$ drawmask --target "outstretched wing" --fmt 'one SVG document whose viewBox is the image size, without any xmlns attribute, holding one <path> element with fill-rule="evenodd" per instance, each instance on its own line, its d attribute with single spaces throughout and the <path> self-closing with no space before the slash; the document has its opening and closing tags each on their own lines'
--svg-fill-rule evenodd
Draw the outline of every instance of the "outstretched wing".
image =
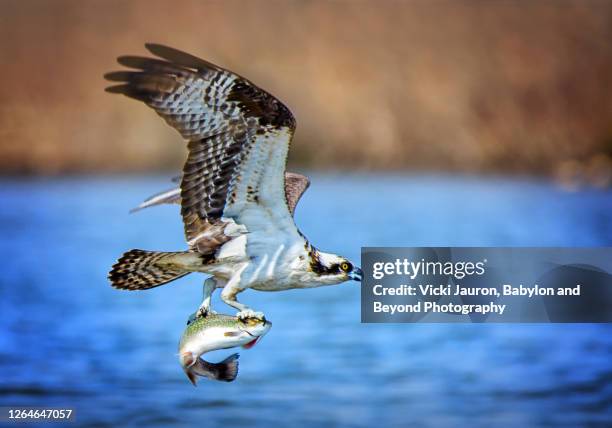
<svg viewBox="0 0 612 428">
<path fill-rule="evenodd" d="M 233 218 L 237 223 L 244 224 L 249 231 L 295 228 L 285 196 L 285 182 L 284 175 L 288 150 L 295 127 L 294 117 L 285 105 L 268 93 L 242 77 L 186 53 L 162 45 L 146 44 L 147 49 L 161 59 L 128 56 L 120 57 L 117 62 L 136 70 L 115 72 L 104 75 L 109 80 L 123 83 L 107 88 L 107 92 L 118 93 L 143 101 L 151 107 L 187 140 L 189 152 L 181 182 L 181 209 L 187 241 L 195 247 L 199 238 L 205 236 L 208 229 L 223 218 Z"/>
<path fill-rule="evenodd" d="M 295 209 L 304 192 L 310 187 L 310 180 L 305 176 L 297 173 L 285 172 L 285 197 L 287 201 L 288 207 L 292 216 L 294 215 Z M 180 188 L 175 188 L 157 193 L 149 197 L 136 207 L 130 210 L 130 214 L 146 208 L 163 204 L 180 204 L 181 200 L 180 192 Z M 180 181 L 180 177 L 176 177 L 171 180 L 174 182 Z"/>
</svg>

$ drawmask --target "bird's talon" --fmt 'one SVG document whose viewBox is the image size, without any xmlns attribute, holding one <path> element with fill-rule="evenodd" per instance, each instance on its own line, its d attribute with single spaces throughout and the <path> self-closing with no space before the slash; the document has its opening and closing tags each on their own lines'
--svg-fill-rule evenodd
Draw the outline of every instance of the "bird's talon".
<svg viewBox="0 0 612 428">
<path fill-rule="evenodd" d="M 245 310 L 238 312 L 237 317 L 238 319 L 242 321 L 246 321 L 248 319 L 257 319 L 265 322 L 266 321 L 265 316 L 265 314 L 261 312 L 256 312 L 250 309 L 246 310 Z"/>
<path fill-rule="evenodd" d="M 187 321 L 187 325 L 189 325 L 193 322 L 199 318 L 204 318 L 210 314 L 212 315 L 216 314 L 216 312 L 209 308 L 199 308 L 195 313 L 191 314 Z"/>
</svg>

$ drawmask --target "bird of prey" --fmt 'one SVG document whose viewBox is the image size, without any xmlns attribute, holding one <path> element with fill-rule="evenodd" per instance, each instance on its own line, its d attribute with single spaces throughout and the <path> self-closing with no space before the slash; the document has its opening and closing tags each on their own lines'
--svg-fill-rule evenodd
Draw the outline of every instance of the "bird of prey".
<svg viewBox="0 0 612 428">
<path fill-rule="evenodd" d="M 248 288 L 264 291 L 274 291 L 337 284 L 351 279 L 361 281 L 362 270 L 342 256 L 320 251 L 310 244 L 294 223 L 292 213 L 299 198 L 309 183 L 307 177 L 285 172 L 287 155 L 296 124 L 293 115 L 283 103 L 245 78 L 204 60 L 172 48 L 156 44 L 146 44 L 146 48 L 158 58 L 131 56 L 118 57 L 118 63 L 132 70 L 107 73 L 104 78 L 119 84 L 106 88 L 106 92 L 122 94 L 143 102 L 154 110 L 187 141 L 188 153 L 180 182 L 180 194 L 173 197 L 180 200 L 182 217 L 188 250 L 177 252 L 133 250 L 126 252 L 111 269 L 109 277 L 113 287 L 128 290 L 142 290 L 160 286 L 192 272 L 200 272 L 212 275 L 203 283 L 204 298 L 196 314 L 205 315 L 211 310 L 210 299 L 215 289 L 221 288 L 221 300 L 237 310 L 240 318 L 264 318 L 262 314 L 237 301 L 237 294 Z"/>
</svg>

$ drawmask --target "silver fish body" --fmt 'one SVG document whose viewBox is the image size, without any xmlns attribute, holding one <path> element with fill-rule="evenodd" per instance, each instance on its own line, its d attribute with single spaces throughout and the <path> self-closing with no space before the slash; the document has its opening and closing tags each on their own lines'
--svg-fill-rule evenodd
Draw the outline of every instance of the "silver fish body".
<svg viewBox="0 0 612 428">
<path fill-rule="evenodd" d="M 197 318 L 188 325 L 184 331 L 179 344 L 179 357 L 181 365 L 191 382 L 196 385 L 198 376 L 214 380 L 230 382 L 236 378 L 238 370 L 238 354 L 234 354 L 219 363 L 209 363 L 199 357 L 208 352 L 241 346 L 248 349 L 255 345 L 269 330 L 272 324 L 268 321 L 254 318 L 250 318 L 243 321 L 234 316 L 212 313 L 206 316 Z"/>
</svg>

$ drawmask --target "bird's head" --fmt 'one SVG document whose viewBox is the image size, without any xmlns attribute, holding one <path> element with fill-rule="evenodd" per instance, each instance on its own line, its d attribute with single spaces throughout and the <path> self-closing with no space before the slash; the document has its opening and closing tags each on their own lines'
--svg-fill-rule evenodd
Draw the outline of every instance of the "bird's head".
<svg viewBox="0 0 612 428">
<path fill-rule="evenodd" d="M 338 255 L 315 250 L 310 252 L 310 270 L 316 275 L 318 283 L 331 285 L 343 282 L 349 280 L 362 281 L 362 270 L 347 259 Z"/>
</svg>

